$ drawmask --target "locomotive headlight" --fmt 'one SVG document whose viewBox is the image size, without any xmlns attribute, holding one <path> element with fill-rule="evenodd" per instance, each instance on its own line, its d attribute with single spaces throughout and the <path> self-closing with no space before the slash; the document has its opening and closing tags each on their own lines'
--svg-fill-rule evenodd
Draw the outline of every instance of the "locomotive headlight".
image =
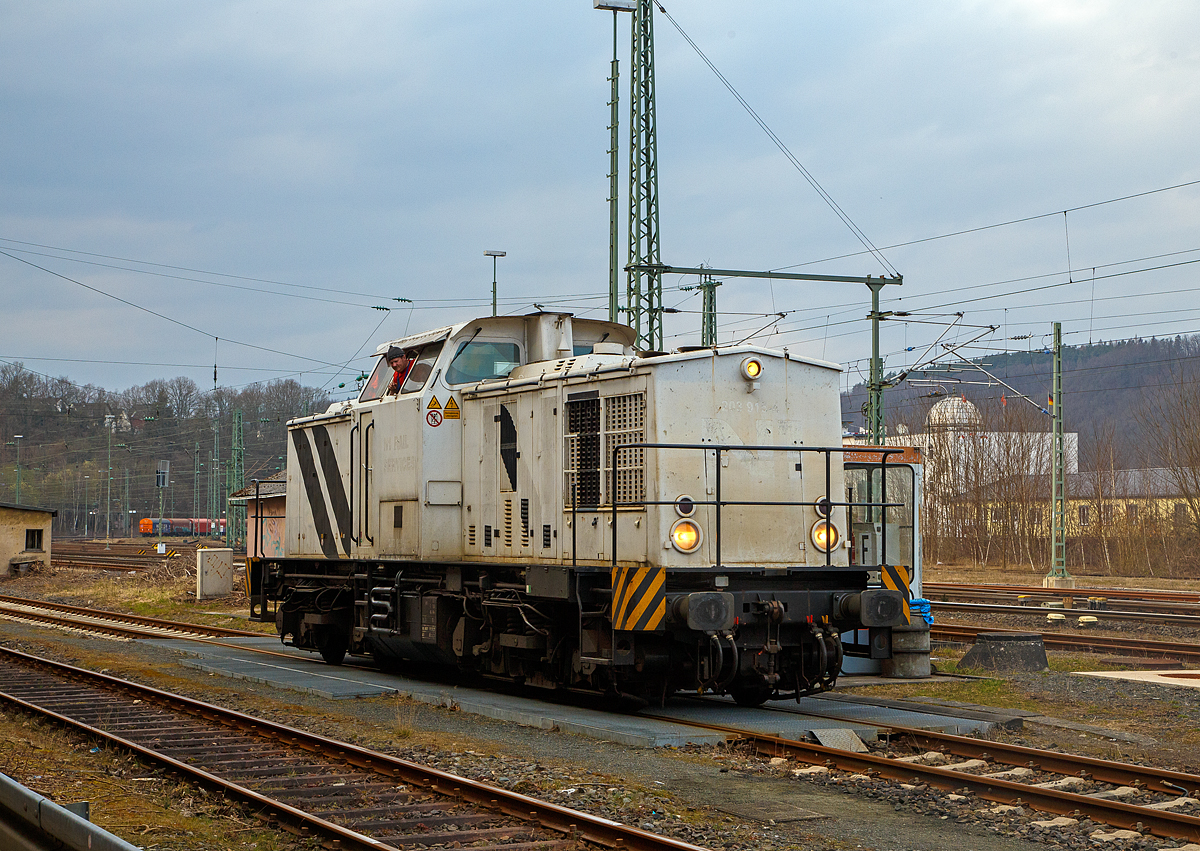
<svg viewBox="0 0 1200 851">
<path fill-rule="evenodd" d="M 840 534 L 835 526 L 826 519 L 816 521 L 811 530 L 811 538 L 814 545 L 823 552 L 829 552 L 836 547 L 840 539 Z"/>
<path fill-rule="evenodd" d="M 760 379 L 763 369 L 763 364 L 757 357 L 747 357 L 741 362 L 740 369 L 742 377 L 748 381 L 754 382 Z"/>
<path fill-rule="evenodd" d="M 695 502 L 689 495 L 681 495 L 674 503 L 676 513 L 681 517 L 689 517 L 695 512 Z"/>
<path fill-rule="evenodd" d="M 828 497 L 822 496 L 816 499 L 814 505 L 815 510 L 819 517 L 828 518 L 832 507 Z"/>
<path fill-rule="evenodd" d="M 684 518 L 676 521 L 671 528 L 669 536 L 672 547 L 683 553 L 691 553 L 697 550 L 702 542 L 703 537 L 701 527 L 692 520 Z"/>
</svg>

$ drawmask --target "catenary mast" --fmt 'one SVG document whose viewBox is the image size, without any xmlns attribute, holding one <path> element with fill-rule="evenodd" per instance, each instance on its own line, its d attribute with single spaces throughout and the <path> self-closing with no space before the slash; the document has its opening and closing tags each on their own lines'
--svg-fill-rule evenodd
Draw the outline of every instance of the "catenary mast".
<svg viewBox="0 0 1200 851">
<path fill-rule="evenodd" d="M 661 264 L 656 129 L 652 0 L 637 0 L 632 19 L 631 56 L 629 259 L 630 267 Z M 630 323 L 637 335 L 636 347 L 642 350 L 662 351 L 664 347 L 661 272 L 630 269 L 627 281 L 627 307 Z"/>
</svg>

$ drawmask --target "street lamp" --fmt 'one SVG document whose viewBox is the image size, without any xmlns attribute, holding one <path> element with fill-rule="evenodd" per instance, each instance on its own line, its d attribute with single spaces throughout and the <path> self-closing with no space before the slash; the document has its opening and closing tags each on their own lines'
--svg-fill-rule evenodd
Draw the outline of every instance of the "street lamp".
<svg viewBox="0 0 1200 851">
<path fill-rule="evenodd" d="M 84 503 L 85 517 L 84 538 L 86 538 L 88 533 L 88 516 L 90 509 L 88 501 L 88 481 L 90 477 L 88 475 L 84 475 L 85 489 L 85 498 Z"/>
<path fill-rule="evenodd" d="M 497 316 L 497 293 L 496 270 L 497 258 L 506 256 L 506 252 L 499 250 L 488 250 L 484 252 L 485 256 L 492 257 L 493 261 L 493 275 L 492 298 L 493 316 Z"/>
<path fill-rule="evenodd" d="M 107 452 L 107 465 L 106 478 L 107 482 L 106 503 L 106 550 L 111 550 L 111 497 L 112 475 L 112 458 L 111 451 L 113 447 L 112 437 L 116 422 L 115 417 L 105 416 L 105 423 L 108 447 Z M 126 444 L 117 444 L 118 448 L 128 448 Z"/>
<path fill-rule="evenodd" d="M 19 505 L 21 502 L 20 494 L 21 476 L 20 451 L 20 441 L 25 436 L 21 435 L 14 435 L 14 441 L 5 444 L 11 446 L 15 445 L 17 462 L 16 471 L 15 503 Z"/>
</svg>

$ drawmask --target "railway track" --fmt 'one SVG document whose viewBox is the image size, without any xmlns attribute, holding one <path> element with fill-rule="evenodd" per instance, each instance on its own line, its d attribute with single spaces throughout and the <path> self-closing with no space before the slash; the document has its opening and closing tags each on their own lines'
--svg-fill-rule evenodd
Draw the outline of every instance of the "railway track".
<svg viewBox="0 0 1200 851">
<path fill-rule="evenodd" d="M 137 542 L 73 541 L 56 541 L 51 551 L 51 563 L 54 567 L 68 569 L 93 569 L 129 571 L 141 571 L 165 565 L 177 567 L 191 565 L 194 551 L 201 545 L 215 543 L 207 539 L 179 538 L 164 541 L 165 553 L 157 553 L 157 539 L 149 539 Z M 238 553 L 234 561 L 244 558 L 244 553 Z"/>
<path fill-rule="evenodd" d="M 1043 812 L 1090 820 L 1120 828 L 1148 832 L 1164 837 L 1200 843 L 1200 775 L 1153 768 L 897 726 L 879 727 L 893 747 L 906 744 L 921 752 L 909 757 L 893 757 L 870 753 L 857 753 L 736 728 L 663 717 L 667 720 L 721 733 L 748 743 L 762 756 L 793 758 L 813 767 L 800 770 L 800 776 L 842 772 L 861 778 L 882 778 L 963 793 L 1003 805 L 1024 805 Z"/>
<path fill-rule="evenodd" d="M 1162 591 L 1146 589 L 1107 588 L 1099 587 L 1079 587 L 1068 589 L 1047 589 L 1036 586 L 993 584 L 972 585 L 968 584 L 932 582 L 922 582 L 922 589 L 925 594 L 951 593 L 972 590 L 1019 595 L 1029 595 L 1037 599 L 1058 600 L 1065 596 L 1102 596 L 1110 599 L 1155 601 L 1160 602 L 1178 602 L 1200 604 L 1200 592 L 1180 591 Z"/>
<path fill-rule="evenodd" d="M 1087 609 L 1089 598 L 1104 600 L 1104 614 L 1110 614 L 1108 606 L 1126 612 L 1142 612 L 1160 614 L 1180 614 L 1200 616 L 1200 592 L 1184 592 L 1156 591 L 1141 589 L 1098 588 L 1050 589 L 1028 586 L 1000 585 L 978 585 L 926 582 L 922 586 L 923 593 L 937 604 L 976 602 L 1034 605 L 1070 599 L 1076 608 Z"/>
<path fill-rule="evenodd" d="M 986 603 L 931 601 L 931 608 L 936 611 L 977 612 L 1024 615 L 1044 618 L 1047 612 L 1052 611 L 1064 614 L 1087 615 L 1095 616 L 1101 620 L 1184 626 L 1200 627 L 1200 607 L 1196 608 L 1197 614 L 1183 614 L 1171 612 L 1131 611 L 1104 609 L 1054 609 L 1012 604 L 1007 605 Z"/>
<path fill-rule="evenodd" d="M 180 559 L 183 549 L 194 549 L 194 544 L 179 542 L 168 544 L 164 554 L 157 554 L 154 543 L 113 543 L 106 547 L 104 541 L 56 542 L 51 551 L 51 565 L 56 568 L 73 569 L 106 569 L 128 571 L 140 571 L 159 566 L 167 562 Z"/>
<path fill-rule="evenodd" d="M 319 835 L 330 847 L 388 851 L 455 843 L 482 851 L 523 851 L 612 847 L 642 851 L 700 851 L 692 845 L 338 741 L 159 690 L 0 647 L 0 700 L 105 740 L 244 802 L 298 835 Z"/>
<path fill-rule="evenodd" d="M 1119 638 L 1091 635 L 1078 635 L 1050 632 L 1040 632 L 1044 644 L 1048 649 L 1090 652 L 1118 652 L 1135 656 L 1150 656 L 1200 662 L 1200 644 L 1181 642 L 1152 641 L 1136 638 Z M 936 623 L 930 629 L 931 640 L 955 643 L 973 643 L 977 635 L 982 632 L 1030 632 L 1026 630 L 1000 629 L 993 627 Z"/>
<path fill-rule="evenodd" d="M 166 620 L 109 611 L 9 596 L 0 595 L 0 616 L 125 638 L 204 638 L 261 637 L 271 634 L 223 627 Z"/>
<path fill-rule="evenodd" d="M 112 556 L 60 556 L 54 552 L 51 559 L 52 567 L 60 569 L 85 570 L 108 570 L 128 572 L 139 572 L 164 564 L 165 557 L 157 555 L 150 557 Z"/>
</svg>

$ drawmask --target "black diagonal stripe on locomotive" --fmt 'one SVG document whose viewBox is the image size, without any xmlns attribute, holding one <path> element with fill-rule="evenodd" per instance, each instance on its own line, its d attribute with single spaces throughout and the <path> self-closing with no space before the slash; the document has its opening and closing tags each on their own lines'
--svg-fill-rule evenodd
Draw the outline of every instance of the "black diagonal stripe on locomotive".
<svg viewBox="0 0 1200 851">
<path fill-rule="evenodd" d="M 350 555 L 350 542 L 349 537 L 351 526 L 350 508 L 337 459 L 326 428 L 322 426 L 315 426 L 313 430 L 314 438 L 333 512 L 333 518 L 337 525 L 338 538 L 341 543 L 343 551 Z"/>
<path fill-rule="evenodd" d="M 327 558 L 338 559 L 339 555 L 337 545 L 332 532 L 324 494 L 316 470 L 315 461 L 306 431 L 298 429 L 292 431 L 292 438 L 305 490 L 322 551 Z"/>
<path fill-rule="evenodd" d="M 907 569 L 901 565 L 882 565 L 881 577 L 883 588 L 899 591 L 903 596 L 903 611 L 907 622 L 911 623 L 911 616 L 909 603 L 912 598 L 912 591 L 909 584 L 910 580 Z"/>
<path fill-rule="evenodd" d="M 613 612 L 612 617 L 614 628 L 629 631 L 655 631 L 662 627 L 665 617 L 666 571 L 660 568 L 644 568 L 618 568 L 613 575 Z"/>
<path fill-rule="evenodd" d="M 640 618 L 631 628 L 635 631 L 657 631 L 664 625 L 666 610 L 665 582 L 659 581 L 656 587 L 649 591 L 647 604 Z"/>
<path fill-rule="evenodd" d="M 635 586 L 636 568 L 618 568 L 612 574 L 611 578 L 613 593 L 612 620 L 615 628 L 624 630 L 630 604 L 630 598 Z"/>
</svg>

